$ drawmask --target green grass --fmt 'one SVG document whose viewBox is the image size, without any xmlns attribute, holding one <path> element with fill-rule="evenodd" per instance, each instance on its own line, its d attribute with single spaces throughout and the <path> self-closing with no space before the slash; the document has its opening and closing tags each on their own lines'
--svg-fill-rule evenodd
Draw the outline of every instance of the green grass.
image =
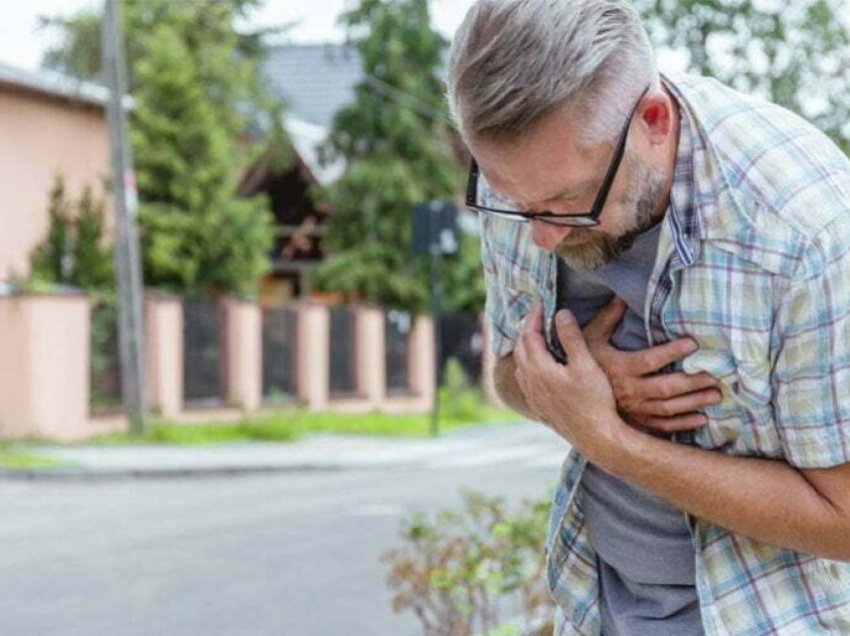
<svg viewBox="0 0 850 636">
<path fill-rule="evenodd" d="M 309 433 L 326 433 L 421 438 L 430 435 L 430 415 L 423 414 L 390 415 L 376 412 L 363 415 L 350 415 L 331 413 L 315 413 L 292 409 L 280 411 L 266 417 L 246 419 L 240 422 L 184 425 L 167 422 L 154 422 L 148 434 L 143 437 L 133 437 L 127 434 L 112 435 L 96 439 L 91 443 L 109 445 L 138 443 L 145 444 L 200 445 L 254 441 L 277 442 L 289 442 Z M 440 417 L 440 430 L 446 431 L 476 423 L 505 423 L 522 419 L 510 411 L 480 404 L 474 412 L 456 413 L 447 412 Z"/>
<path fill-rule="evenodd" d="M 54 459 L 16 450 L 15 447 L 7 444 L 2 444 L 0 447 L 0 469 L 13 469 L 11 470 L 26 469 L 55 468 L 65 466 L 65 463 Z"/>
</svg>

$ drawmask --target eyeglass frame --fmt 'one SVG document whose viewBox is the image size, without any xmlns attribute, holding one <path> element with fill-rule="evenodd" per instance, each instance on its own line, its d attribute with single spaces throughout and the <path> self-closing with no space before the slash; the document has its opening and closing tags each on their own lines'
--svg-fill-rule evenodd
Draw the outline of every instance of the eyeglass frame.
<svg viewBox="0 0 850 636">
<path fill-rule="evenodd" d="M 479 212 L 519 222 L 539 221 L 550 225 L 572 227 L 591 227 L 599 225 L 599 218 L 607 200 L 610 190 L 616 177 L 625 152 L 626 143 L 633 118 L 643 98 L 651 90 L 648 85 L 641 94 L 631 111 L 621 133 L 601 187 L 596 196 L 590 212 L 578 214 L 563 214 L 550 211 L 532 212 L 521 212 L 514 210 L 507 210 L 483 206 L 476 204 L 480 170 L 476 160 L 472 158 L 466 193 L 466 207 Z"/>
</svg>

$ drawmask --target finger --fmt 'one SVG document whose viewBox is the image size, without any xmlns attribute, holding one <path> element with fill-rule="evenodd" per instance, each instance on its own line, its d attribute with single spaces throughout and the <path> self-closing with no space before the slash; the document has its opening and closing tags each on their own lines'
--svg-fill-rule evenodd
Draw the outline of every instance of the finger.
<svg viewBox="0 0 850 636">
<path fill-rule="evenodd" d="M 666 400 L 653 400 L 642 403 L 639 407 L 631 410 L 637 415 L 664 417 L 670 417 L 687 414 L 706 407 L 718 404 L 722 399 L 722 395 L 718 389 L 709 389 Z"/>
<path fill-rule="evenodd" d="M 647 377 L 638 379 L 633 383 L 633 398 L 643 400 L 669 399 L 716 387 L 718 382 L 714 377 L 707 373 L 701 373 L 693 375 L 680 372 L 670 374 Z"/>
<path fill-rule="evenodd" d="M 533 326 L 526 330 L 522 337 L 523 349 L 526 364 L 538 368 L 556 362 L 549 349 L 543 327 L 543 313 L 541 308 L 539 314 L 529 315 L 529 318 L 534 320 Z"/>
<path fill-rule="evenodd" d="M 543 334 L 544 330 L 543 325 L 544 318 L 543 317 L 543 308 L 540 302 L 536 303 L 528 317 L 528 329 L 533 332 Z"/>
<path fill-rule="evenodd" d="M 637 375 L 646 375 L 656 372 L 677 361 L 697 351 L 699 347 L 695 341 L 689 338 L 685 338 L 639 351 L 626 354 L 625 358 L 628 371 Z"/>
<path fill-rule="evenodd" d="M 573 314 L 566 310 L 559 310 L 556 315 L 556 325 L 557 335 L 564 351 L 567 355 L 568 365 L 574 366 L 583 364 L 592 358 L 581 330 Z"/>
<path fill-rule="evenodd" d="M 599 341 L 608 342 L 614 330 L 624 317 L 627 307 L 626 303 L 616 295 L 607 305 L 603 307 L 583 329 L 584 334 L 587 341 Z"/>
<path fill-rule="evenodd" d="M 667 433 L 681 432 L 695 430 L 703 427 L 708 423 L 708 419 L 705 415 L 697 413 L 692 413 L 670 418 L 647 418 L 639 422 L 644 427 L 656 431 Z"/>
<path fill-rule="evenodd" d="M 513 350 L 513 356 L 516 368 L 518 369 L 525 366 L 527 361 L 524 332 L 523 332 L 517 340 Z"/>
</svg>

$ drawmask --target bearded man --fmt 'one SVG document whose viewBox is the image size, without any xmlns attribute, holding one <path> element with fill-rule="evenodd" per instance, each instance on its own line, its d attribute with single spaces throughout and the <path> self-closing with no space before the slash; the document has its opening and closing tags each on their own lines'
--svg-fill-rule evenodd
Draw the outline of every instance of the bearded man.
<svg viewBox="0 0 850 636">
<path fill-rule="evenodd" d="M 473 157 L 466 203 L 482 213 L 482 252 L 497 390 L 508 405 L 556 430 L 570 445 L 553 504 L 547 547 L 549 585 L 557 605 L 556 634 L 653 635 L 850 634 L 850 302 L 850 162 L 824 135 L 792 113 L 704 78 L 660 76 L 642 22 L 626 0 L 479 0 L 470 10 L 452 45 L 448 95 L 456 123 Z"/>
</svg>

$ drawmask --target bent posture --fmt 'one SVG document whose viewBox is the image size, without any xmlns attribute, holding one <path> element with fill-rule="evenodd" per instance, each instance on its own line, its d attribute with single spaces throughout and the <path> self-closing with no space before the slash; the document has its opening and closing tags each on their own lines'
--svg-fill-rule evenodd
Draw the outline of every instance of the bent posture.
<svg viewBox="0 0 850 636">
<path fill-rule="evenodd" d="M 850 302 L 850 162 L 823 134 L 793 114 L 704 78 L 659 76 L 641 21 L 626 0 L 478 0 L 455 37 L 450 65 L 449 98 L 457 124 L 473 156 L 467 204 L 482 213 L 482 252 L 498 390 L 511 406 L 557 431 L 571 446 L 554 500 L 547 548 L 549 585 L 557 604 L 556 634 L 653 635 L 850 634 Z"/>
</svg>

